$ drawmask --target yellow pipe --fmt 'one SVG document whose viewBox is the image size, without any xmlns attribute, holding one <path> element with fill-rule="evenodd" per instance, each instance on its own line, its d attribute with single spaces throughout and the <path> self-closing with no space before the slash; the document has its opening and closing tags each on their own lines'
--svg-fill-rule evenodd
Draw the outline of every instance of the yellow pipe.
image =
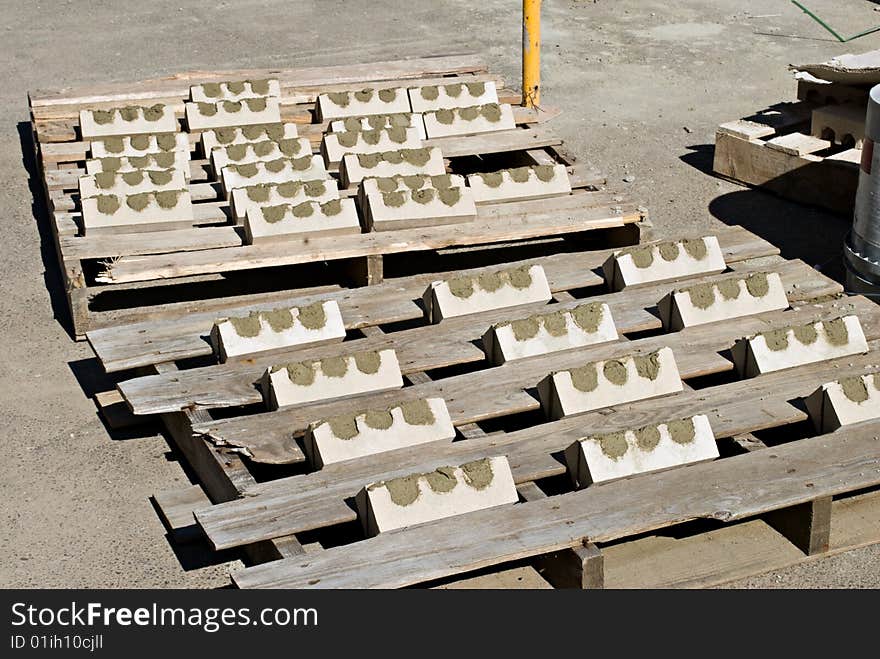
<svg viewBox="0 0 880 659">
<path fill-rule="evenodd" d="M 540 100 L 540 18 L 541 0 L 523 0 L 522 23 L 522 39 L 523 43 L 522 70 L 523 104 L 528 107 L 537 107 Z"/>
</svg>

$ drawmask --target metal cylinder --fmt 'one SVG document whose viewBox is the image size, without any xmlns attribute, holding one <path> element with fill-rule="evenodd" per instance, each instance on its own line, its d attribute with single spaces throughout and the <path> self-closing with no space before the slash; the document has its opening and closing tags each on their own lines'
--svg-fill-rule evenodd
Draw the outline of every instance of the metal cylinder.
<svg viewBox="0 0 880 659">
<path fill-rule="evenodd" d="M 537 107 L 540 100 L 540 22 L 541 0 L 523 0 L 522 21 L 522 70 L 523 104 L 529 107 Z"/>
<path fill-rule="evenodd" d="M 844 259 L 847 271 L 847 288 L 852 292 L 880 296 L 880 149 L 875 150 L 875 142 L 880 140 L 880 84 L 871 89 L 868 104 L 858 186 L 855 203 L 853 226 L 844 244 Z"/>
</svg>

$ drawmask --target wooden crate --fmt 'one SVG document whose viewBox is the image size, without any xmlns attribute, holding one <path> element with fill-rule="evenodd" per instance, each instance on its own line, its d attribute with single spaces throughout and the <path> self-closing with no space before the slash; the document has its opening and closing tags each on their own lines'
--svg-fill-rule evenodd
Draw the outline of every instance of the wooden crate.
<svg viewBox="0 0 880 659">
<path fill-rule="evenodd" d="M 862 150 L 845 135 L 832 136 L 819 129 L 812 131 L 812 118 L 815 110 L 826 107 L 852 106 L 858 112 L 864 112 L 867 102 L 867 90 L 835 84 L 824 85 L 799 80 L 798 102 L 777 104 L 743 119 L 723 123 L 717 128 L 713 169 L 716 174 L 732 181 L 761 188 L 800 203 L 821 207 L 845 216 L 852 216 Z"/>
<path fill-rule="evenodd" d="M 440 587 L 647 586 L 707 586 L 880 540 L 880 502 L 874 489 L 880 484 L 880 423 L 873 422 L 816 437 L 798 400 L 824 382 L 876 369 L 880 359 L 880 307 L 861 297 L 841 298 L 841 286 L 799 261 L 782 260 L 776 248 L 742 228 L 716 226 L 727 264 L 736 273 L 773 270 L 781 275 L 793 308 L 664 334 L 654 306 L 678 281 L 606 293 L 600 273 L 609 249 L 538 257 L 527 262 L 544 266 L 557 305 L 571 305 L 586 300 L 607 302 L 621 334 L 619 341 L 529 359 L 494 368 L 485 363 L 479 339 L 490 324 L 511 317 L 512 311 L 485 312 L 426 325 L 416 299 L 435 275 L 415 275 L 356 290 L 327 292 L 301 300 L 338 299 L 350 331 L 346 349 L 395 348 L 406 380 L 404 389 L 266 412 L 255 383 L 267 364 L 338 354 L 339 346 L 311 347 L 212 364 L 205 338 L 213 318 L 205 313 L 90 332 L 88 338 L 105 368 L 125 378 L 118 386 L 119 397 L 138 415 L 158 415 L 199 479 L 204 494 L 190 491 L 163 495 L 172 510 L 165 516 L 206 536 L 214 548 L 244 548 L 254 565 L 232 576 L 241 587 L 400 587 L 420 584 Z M 523 502 L 362 539 L 350 498 L 366 483 L 493 455 L 507 455 Z M 698 413 L 709 415 L 723 458 L 573 491 L 559 454 L 575 440 L 591 433 L 611 431 Z M 298 438 L 311 420 L 427 395 L 445 398 L 459 439 L 331 465 L 315 472 L 306 464 Z M 540 413 L 533 387 L 551 371 L 637 349 L 671 346 L 687 386 L 682 392 L 547 423 Z M 871 352 L 744 380 L 737 378 L 727 352 L 737 338 L 772 327 L 844 314 L 857 313 L 870 342 Z M 155 374 L 131 378 L 133 369 L 153 369 Z M 714 274 L 685 280 L 694 283 L 719 278 Z M 516 317 L 545 307 L 516 310 Z"/>
<path fill-rule="evenodd" d="M 603 188 L 605 178 L 565 153 L 562 140 L 543 124 L 554 113 L 521 107 L 519 94 L 502 89 L 503 81 L 474 56 L 448 56 L 332 67 L 257 71 L 190 72 L 155 80 L 29 94 L 35 144 L 50 215 L 48 219 L 55 240 L 75 336 L 82 339 L 88 330 L 194 311 L 210 311 L 239 303 L 238 296 L 260 293 L 271 295 L 300 288 L 295 282 L 308 280 L 310 287 L 375 284 L 382 281 L 388 256 L 419 252 L 430 257 L 467 247 L 499 245 L 559 236 L 575 237 L 596 230 L 607 245 L 638 242 L 645 215 L 636 204 Z M 112 235 L 81 235 L 77 186 L 90 143 L 79 138 L 78 113 L 81 109 L 101 109 L 128 103 L 170 103 L 181 119 L 190 84 L 258 76 L 280 79 L 282 120 L 299 124 L 299 132 L 317 151 L 327 124 L 317 123 L 314 111 L 316 95 L 325 91 L 355 90 L 370 85 L 446 84 L 458 81 L 495 81 L 502 102 L 515 104 L 516 129 L 480 135 L 427 140 L 426 145 L 440 146 L 447 161 L 447 171 L 468 173 L 521 165 L 559 163 L 567 165 L 575 187 L 573 194 L 547 200 L 481 206 L 476 220 L 451 228 L 415 229 L 244 245 L 241 229 L 227 219 L 227 205 L 209 178 L 208 164 L 197 151 L 197 134 L 191 134 L 190 191 L 195 204 L 196 221 L 193 228 Z"/>
</svg>

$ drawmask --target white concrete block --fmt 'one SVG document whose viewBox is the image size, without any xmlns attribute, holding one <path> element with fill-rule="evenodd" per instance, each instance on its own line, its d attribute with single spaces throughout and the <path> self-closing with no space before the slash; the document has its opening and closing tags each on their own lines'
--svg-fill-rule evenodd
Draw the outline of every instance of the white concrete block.
<svg viewBox="0 0 880 659">
<path fill-rule="evenodd" d="M 409 401 L 384 409 L 366 410 L 316 422 L 311 425 L 304 439 L 305 452 L 313 466 L 319 469 L 326 465 L 412 446 L 438 441 L 452 441 L 456 433 L 444 400 L 439 397 Z"/>
<path fill-rule="evenodd" d="M 280 123 L 281 119 L 278 98 L 251 98 L 240 101 L 222 101 L 218 103 L 194 102 L 185 102 L 185 113 L 189 132 L 235 126 Z"/>
<path fill-rule="evenodd" d="M 804 400 L 815 427 L 822 433 L 831 432 L 843 426 L 874 419 L 880 418 L 880 371 L 859 376 L 853 376 L 824 384 Z"/>
<path fill-rule="evenodd" d="M 422 139 L 415 128 L 393 128 L 364 131 L 358 131 L 338 133 L 325 133 L 321 149 L 327 167 L 338 165 L 346 153 L 379 153 L 402 149 L 413 149 L 422 147 Z"/>
<path fill-rule="evenodd" d="M 445 166 L 442 154 L 439 148 L 434 147 L 415 149 L 407 149 L 371 154 L 349 154 L 344 156 L 340 165 L 340 179 L 344 187 L 355 185 L 367 177 L 380 178 L 421 174 L 435 176 L 445 174 Z"/>
<path fill-rule="evenodd" d="M 368 115 L 410 113 L 410 105 L 406 90 L 402 88 L 375 89 L 370 88 L 354 92 L 348 91 L 334 92 L 319 94 L 316 104 L 317 117 L 319 122 L 349 117 L 358 117 Z"/>
<path fill-rule="evenodd" d="M 620 404 L 683 391 L 683 386 L 672 350 L 665 347 L 652 353 L 625 355 L 617 358 L 587 363 L 579 367 L 552 373 L 538 384 L 538 394 L 545 413 L 549 419 L 556 419 Z"/>
<path fill-rule="evenodd" d="M 182 171 L 186 180 L 191 179 L 189 152 L 175 151 L 171 152 L 156 153 L 138 156 L 109 157 L 89 160 L 85 162 L 87 175 L 92 175 L 103 172 L 115 172 L 122 173 L 143 170 L 166 170 L 170 169 Z"/>
<path fill-rule="evenodd" d="M 112 172 L 102 172 L 89 176 L 83 176 L 79 178 L 79 190 L 81 199 L 92 197 L 102 194 L 122 196 L 166 190 L 180 190 L 186 188 L 186 180 L 182 170 L 138 170 L 124 173 Z"/>
<path fill-rule="evenodd" d="M 511 106 L 507 104 L 488 104 L 479 106 L 440 110 L 424 113 L 423 118 L 426 133 L 429 139 L 453 136 L 476 134 L 516 129 L 516 125 Z"/>
<path fill-rule="evenodd" d="M 190 95 L 192 102 L 216 103 L 222 101 L 240 101 L 247 98 L 280 97 L 282 93 L 278 79 L 260 79 L 252 80 L 213 82 L 191 86 Z"/>
<path fill-rule="evenodd" d="M 298 129 L 295 123 L 277 124 L 260 124 L 222 128 L 203 131 L 200 135 L 203 154 L 208 158 L 214 148 L 268 141 L 277 141 L 298 138 Z"/>
<path fill-rule="evenodd" d="M 866 109 L 863 105 L 841 104 L 834 104 L 813 109 L 811 116 L 811 135 L 840 145 L 847 141 L 854 148 L 861 149 L 864 142 L 865 132 Z"/>
<path fill-rule="evenodd" d="M 437 110 L 467 107 L 499 102 L 494 81 L 485 82 L 453 83 L 446 85 L 434 85 L 410 88 L 408 91 L 412 112 L 424 113 Z"/>
<path fill-rule="evenodd" d="M 857 316 L 851 315 L 826 321 L 819 321 L 803 325 L 784 327 L 768 331 L 738 340 L 731 351 L 734 362 L 741 375 L 747 377 L 854 354 L 866 353 L 869 347 Z"/>
<path fill-rule="evenodd" d="M 241 165 L 229 165 L 221 169 L 220 176 L 225 193 L 229 196 L 234 189 L 264 184 L 277 184 L 295 181 L 317 180 L 330 178 L 319 155 L 312 155 L 294 159 L 282 158 L 276 160 L 252 163 Z"/>
<path fill-rule="evenodd" d="M 552 296 L 543 268 L 539 265 L 533 265 L 490 271 L 474 277 L 458 277 L 447 280 L 431 282 L 422 297 L 428 322 L 438 323 L 444 318 L 477 313 L 490 310 L 549 301 Z"/>
<path fill-rule="evenodd" d="M 371 484 L 365 487 L 356 497 L 356 505 L 365 532 L 369 537 L 379 533 L 502 505 L 517 503 L 518 495 L 507 458 L 500 456 L 483 459 L 458 466 L 441 467 L 432 472 L 417 474 Z"/>
<path fill-rule="evenodd" d="M 287 406 L 360 394 L 402 388 L 403 380 L 395 350 L 387 349 L 342 355 L 323 359 L 289 363 L 270 367 L 265 372 L 262 381 L 262 388 L 265 404 L 272 410 Z"/>
<path fill-rule="evenodd" d="M 173 228 L 191 226 L 194 221 L 190 194 L 188 190 L 167 190 L 158 192 L 146 192 L 133 195 L 123 196 L 104 194 L 81 200 L 83 225 L 86 233 L 97 229 L 114 228 L 119 230 L 130 229 L 136 231 L 147 225 L 162 225 L 166 228 Z"/>
<path fill-rule="evenodd" d="M 313 201 L 306 201 L 296 205 L 285 204 L 258 208 L 250 208 L 247 212 L 244 223 L 247 244 L 255 244 L 284 237 L 302 238 L 306 236 L 354 234 L 361 233 L 360 221 L 354 200 L 350 198 L 343 198 L 320 203 Z"/>
<path fill-rule="evenodd" d="M 256 353 L 294 346 L 302 347 L 330 342 L 342 341 L 347 334 L 337 302 L 330 300 L 299 307 L 287 307 L 263 311 L 254 311 L 245 316 L 223 318 L 215 322 L 211 334 L 212 345 L 221 362 L 226 362 L 229 357 Z"/>
<path fill-rule="evenodd" d="M 248 209 L 286 204 L 295 205 L 308 201 L 313 201 L 322 203 L 339 198 L 337 183 L 334 179 L 320 179 L 307 181 L 291 181 L 284 183 L 274 183 L 262 184 L 234 189 L 231 196 L 231 205 L 233 216 L 236 220 L 245 218 Z"/>
<path fill-rule="evenodd" d="M 219 173 L 226 165 L 238 165 L 256 162 L 266 162 L 281 159 L 301 158 L 312 155 L 311 142 L 306 138 L 293 138 L 277 141 L 265 140 L 260 142 L 246 143 L 215 147 L 211 152 L 211 159 L 214 172 Z"/>
<path fill-rule="evenodd" d="M 91 140 L 90 150 L 92 158 L 98 158 L 128 156 L 142 156 L 155 153 L 165 153 L 177 151 L 184 152 L 189 159 L 190 145 L 188 135 L 184 133 L 166 133 L 162 134 L 146 134 L 126 136 L 113 136 Z"/>
<path fill-rule="evenodd" d="M 595 344 L 618 340 L 618 335 L 608 304 L 595 302 L 580 305 L 574 308 L 532 315 L 528 317 L 495 324 L 482 336 L 483 348 L 490 363 L 496 365 L 515 360 Z"/>
<path fill-rule="evenodd" d="M 574 485 L 578 488 L 634 475 L 719 458 L 719 453 L 713 432 L 708 419 L 704 414 L 631 430 L 588 437 L 572 444 L 565 452 L 566 464 Z"/>
<path fill-rule="evenodd" d="M 712 235 L 701 238 L 672 241 L 636 246 L 615 252 L 603 265 L 603 272 L 606 283 L 610 290 L 617 291 L 633 285 L 649 283 L 690 276 L 724 271 L 726 266 L 717 238 Z"/>
<path fill-rule="evenodd" d="M 556 165 L 542 165 L 503 170 L 495 172 L 474 174 L 467 177 L 468 183 L 473 192 L 475 202 L 479 204 L 541 198 L 571 194 L 570 180 L 566 167 L 560 163 Z"/>
<path fill-rule="evenodd" d="M 87 140 L 94 137 L 141 134 L 146 133 L 173 133 L 178 131 L 178 123 L 172 107 L 167 105 L 157 104 L 149 107 L 133 106 L 118 107 L 105 110 L 80 110 L 79 116 L 82 139 Z"/>
<path fill-rule="evenodd" d="M 335 133 L 356 131 L 375 130 L 386 128 L 415 128 L 419 133 L 420 139 L 426 139 L 422 114 L 406 112 L 395 114 L 384 114 L 354 117 L 348 117 L 344 119 L 337 119 L 330 122 L 330 131 Z"/>
<path fill-rule="evenodd" d="M 450 174 L 434 175 L 436 176 L 416 174 L 408 176 L 397 176 L 382 178 L 366 178 L 361 181 L 359 192 L 359 196 L 363 199 L 372 194 L 400 191 L 412 191 L 430 188 L 437 190 L 465 186 L 465 180 L 463 176 Z"/>
<path fill-rule="evenodd" d="M 476 218 L 476 208 L 469 189 L 465 187 L 436 188 L 427 187 L 417 190 L 406 190 L 369 194 L 363 207 L 365 224 L 369 231 L 380 231 L 450 224 L 472 221 Z"/>
<path fill-rule="evenodd" d="M 740 275 L 713 282 L 703 283 L 670 292 L 657 305 L 664 327 L 668 330 L 677 331 L 683 328 L 776 310 L 787 309 L 789 305 L 783 283 L 777 273 L 754 273 L 747 276 Z"/>
</svg>

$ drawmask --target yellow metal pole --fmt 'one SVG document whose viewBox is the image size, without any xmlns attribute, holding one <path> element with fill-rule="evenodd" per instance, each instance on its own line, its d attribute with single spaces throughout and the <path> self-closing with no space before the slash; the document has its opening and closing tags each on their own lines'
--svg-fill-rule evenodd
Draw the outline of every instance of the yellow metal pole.
<svg viewBox="0 0 880 659">
<path fill-rule="evenodd" d="M 541 0 L 523 0 L 522 23 L 522 40 L 523 44 L 522 63 L 522 73 L 523 103 L 528 107 L 537 107 L 540 100 L 540 18 Z"/>
</svg>

